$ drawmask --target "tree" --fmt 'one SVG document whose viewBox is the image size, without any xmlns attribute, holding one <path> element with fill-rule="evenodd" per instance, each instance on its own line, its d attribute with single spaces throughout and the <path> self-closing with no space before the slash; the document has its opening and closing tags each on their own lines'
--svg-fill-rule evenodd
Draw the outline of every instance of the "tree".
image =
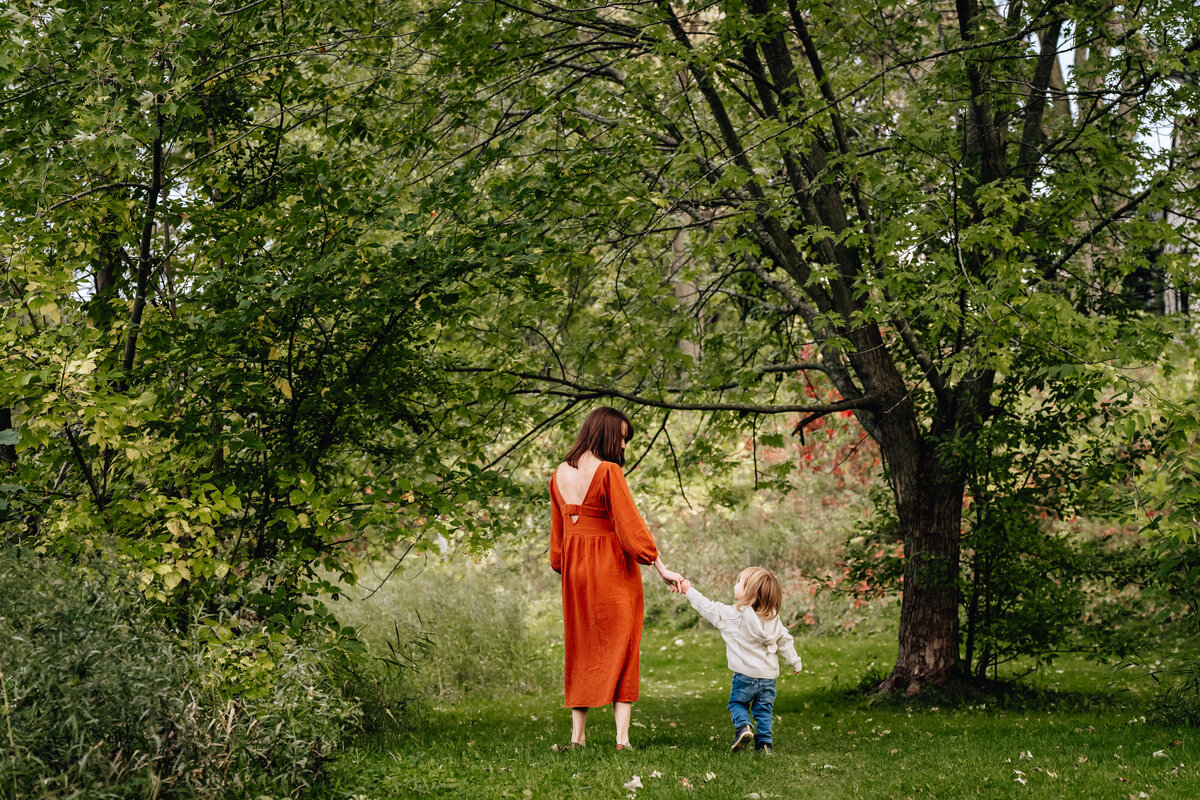
<svg viewBox="0 0 1200 800">
<path fill-rule="evenodd" d="M 409 132 L 431 110 L 392 103 L 411 53 L 397 48 L 386 3 L 69 2 L 19 2 L 0 15 L 0 313 L 0 443 L 5 473 L 0 509 L 5 539 L 64 556 L 101 547 L 117 551 L 146 594 L 171 605 L 248 606 L 276 625 L 301 626 L 313 595 L 333 588 L 319 569 L 353 580 L 345 549 L 376 540 L 411 547 L 475 521 L 457 516 L 472 498 L 497 494 L 495 477 L 455 459 L 470 437 L 431 448 L 430 410 L 453 397 L 437 366 L 436 327 L 452 316 L 464 279 L 499 279 L 521 267 L 461 253 L 473 236 L 442 227 L 418 171 L 424 145 Z"/>
<path fill-rule="evenodd" d="M 550 425 L 580 402 L 602 398 L 662 411 L 661 434 L 673 412 L 695 410 L 727 415 L 797 414 L 796 431 L 824 415 L 849 408 L 881 449 L 904 544 L 903 601 L 896 664 L 882 688 L 915 691 L 954 675 L 960 660 L 958 576 L 965 487 L 976 471 L 969 445 L 999 417 L 1037 412 L 1031 398 L 1052 390 L 1094 409 L 1096 394 L 1131 386 L 1125 366 L 1156 360 L 1170 331 L 1170 321 L 1144 316 L 1123 286 L 1153 246 L 1190 236 L 1196 200 L 1192 154 L 1168 154 L 1148 137 L 1160 122 L 1195 116 L 1194 75 L 1199 23 L 1191 8 L 1159 1 L 1128 9 L 1102 2 L 987 5 L 961 0 L 951 9 L 882 0 L 833 5 L 765 0 L 742 3 L 591 3 L 502 1 L 424 7 L 411 21 L 431 92 L 446 111 L 429 126 L 447 160 L 469 159 L 482 173 L 447 209 L 466 224 L 524 220 L 527 239 L 509 239 L 511 253 L 525 253 L 529 235 L 542 239 L 538 270 L 554 293 L 494 310 L 487 288 L 456 342 L 467 374 L 488 369 L 517 410 L 521 396 L 560 398 L 566 405 L 543 421 Z M 815 403 L 778 379 L 797 371 L 834 388 L 841 399 Z M 1195 266 L 1168 248 L 1154 266 L 1187 286 Z M 1171 204 L 1177 225 L 1156 212 Z M 988 447 L 1005 447 L 1000 431 Z M 1069 75 L 1060 60 L 1074 55 Z"/>
</svg>

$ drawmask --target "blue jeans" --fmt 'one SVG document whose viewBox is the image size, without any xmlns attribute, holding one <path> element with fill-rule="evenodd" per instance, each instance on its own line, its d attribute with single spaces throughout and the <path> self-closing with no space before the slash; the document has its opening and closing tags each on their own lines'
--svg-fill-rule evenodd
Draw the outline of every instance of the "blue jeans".
<svg viewBox="0 0 1200 800">
<path fill-rule="evenodd" d="M 756 729 L 755 744 L 768 744 L 772 742 L 773 705 L 776 695 L 776 679 L 768 679 L 754 678 L 735 672 L 733 676 L 731 692 L 728 706 L 735 729 L 750 725 L 752 714 Z"/>
</svg>

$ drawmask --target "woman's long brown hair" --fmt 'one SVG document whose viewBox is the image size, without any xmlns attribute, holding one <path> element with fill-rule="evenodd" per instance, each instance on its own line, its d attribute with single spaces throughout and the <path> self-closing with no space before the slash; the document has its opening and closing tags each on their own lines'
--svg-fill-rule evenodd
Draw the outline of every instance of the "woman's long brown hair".
<svg viewBox="0 0 1200 800">
<path fill-rule="evenodd" d="M 611 407 L 599 407 L 590 413 L 583 424 L 573 446 L 565 458 L 565 462 L 573 468 L 577 468 L 580 457 L 590 451 L 602 460 L 614 462 L 620 465 L 624 465 L 624 452 L 621 445 L 632 437 L 634 430 L 633 425 L 623 413 Z"/>
</svg>

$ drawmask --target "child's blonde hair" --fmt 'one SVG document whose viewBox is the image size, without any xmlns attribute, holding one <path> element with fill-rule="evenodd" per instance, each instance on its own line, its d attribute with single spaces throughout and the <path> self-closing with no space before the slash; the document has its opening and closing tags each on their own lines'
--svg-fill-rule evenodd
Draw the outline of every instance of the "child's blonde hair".
<svg viewBox="0 0 1200 800">
<path fill-rule="evenodd" d="M 739 576 L 743 589 L 743 598 L 745 604 L 754 609 L 757 615 L 764 619 L 769 619 L 777 617 L 781 603 L 781 589 L 778 581 L 773 573 L 765 568 L 752 566 L 742 570 Z"/>
</svg>

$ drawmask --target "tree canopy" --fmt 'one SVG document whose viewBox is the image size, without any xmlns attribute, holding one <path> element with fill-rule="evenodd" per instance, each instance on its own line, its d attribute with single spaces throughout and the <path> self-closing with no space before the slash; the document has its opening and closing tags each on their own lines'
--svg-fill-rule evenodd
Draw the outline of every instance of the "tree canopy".
<svg viewBox="0 0 1200 800">
<path fill-rule="evenodd" d="M 537 513 L 494 501 L 531 493 L 509 458 L 591 402 L 639 408 L 638 424 L 676 460 L 679 422 L 702 412 L 715 432 L 753 436 L 763 415 L 790 415 L 796 434 L 830 413 L 849 412 L 881 449 L 905 556 L 899 654 L 887 687 L 918 689 L 959 669 L 962 536 L 1035 501 L 1068 505 L 1095 484 L 1127 479 L 1147 451 L 1165 465 L 1172 531 L 1194 531 L 1195 416 L 1183 397 L 1160 428 L 1135 367 L 1158 363 L 1178 329 L 1174 317 L 1147 312 L 1147 285 L 1176 297 L 1195 282 L 1197 21 L 1188 4 L 1159 0 L 1128 9 L 1105 2 L 925 5 L 888 1 L 828 3 L 330 2 L 25 2 L 0 15 L 0 300 L 4 369 L 0 385 L 1 510 L 6 537 L 65 555 L 113 543 L 151 597 L 248 604 L 280 624 L 300 624 L 311 594 L 335 589 L 321 574 L 351 576 L 343 555 L 371 540 L 423 548 L 448 535 L 479 546 Z M 691 462 L 720 459 L 716 445 L 692 438 Z M 785 486 L 787 463 L 763 476 Z"/>
</svg>

